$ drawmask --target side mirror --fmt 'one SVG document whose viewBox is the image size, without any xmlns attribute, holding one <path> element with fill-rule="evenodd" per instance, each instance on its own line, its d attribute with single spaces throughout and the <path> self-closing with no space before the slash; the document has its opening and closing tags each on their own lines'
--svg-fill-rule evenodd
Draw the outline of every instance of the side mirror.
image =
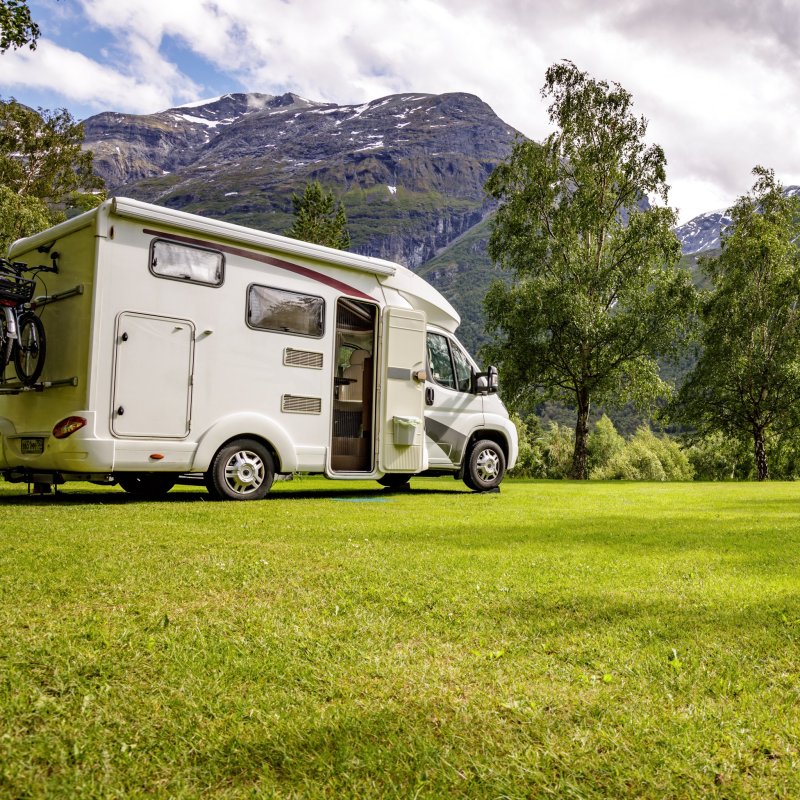
<svg viewBox="0 0 800 800">
<path fill-rule="evenodd" d="M 497 393 L 499 386 L 499 374 L 497 368 L 494 366 L 489 366 L 487 370 L 488 390 L 489 393 Z"/>
<path fill-rule="evenodd" d="M 489 394 L 498 392 L 499 380 L 498 371 L 495 366 L 489 366 L 486 373 L 482 373 L 475 375 L 473 379 L 474 394 Z"/>
</svg>

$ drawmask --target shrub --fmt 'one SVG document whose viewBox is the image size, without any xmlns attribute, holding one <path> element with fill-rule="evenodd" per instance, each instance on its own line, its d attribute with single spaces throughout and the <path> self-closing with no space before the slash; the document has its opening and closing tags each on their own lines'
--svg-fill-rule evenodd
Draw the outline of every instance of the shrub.
<svg viewBox="0 0 800 800">
<path fill-rule="evenodd" d="M 542 432 L 541 425 L 537 417 L 533 416 L 523 420 L 518 414 L 514 413 L 510 417 L 517 429 L 519 441 L 519 453 L 515 468 L 508 473 L 514 477 L 545 478 L 545 468 L 542 447 Z"/>
<path fill-rule="evenodd" d="M 691 445 L 685 451 L 695 473 L 695 480 L 714 481 L 745 479 L 749 476 L 754 465 L 753 455 L 742 442 L 717 431 L 692 441 Z"/>
<path fill-rule="evenodd" d="M 588 452 L 588 461 L 590 474 L 595 470 L 603 468 L 607 464 L 625 448 L 625 439 L 617 431 L 612 421 L 607 415 L 603 415 L 596 423 L 588 438 L 587 446 Z"/>
<path fill-rule="evenodd" d="M 563 479 L 569 477 L 571 471 L 575 442 L 574 430 L 567 426 L 559 426 L 558 422 L 552 421 L 542 438 L 543 456 L 545 471 L 545 477 L 555 479 Z"/>
<path fill-rule="evenodd" d="M 593 479 L 613 479 L 659 481 L 668 481 L 691 480 L 694 475 L 694 471 L 686 455 L 677 442 L 665 436 L 659 438 L 647 427 L 641 427 L 622 449 L 617 452 L 606 465 L 595 470 L 592 474 Z"/>
</svg>

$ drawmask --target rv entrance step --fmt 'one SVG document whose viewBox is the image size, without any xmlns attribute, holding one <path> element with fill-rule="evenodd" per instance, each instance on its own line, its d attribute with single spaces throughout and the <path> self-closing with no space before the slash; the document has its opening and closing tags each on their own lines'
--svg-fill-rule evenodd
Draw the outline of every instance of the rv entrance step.
<svg viewBox="0 0 800 800">
<path fill-rule="evenodd" d="M 36 309 L 55 302 L 85 293 L 83 284 L 80 284 L 71 289 L 56 293 L 52 295 L 45 295 L 37 297 L 31 302 L 31 308 Z"/>
<path fill-rule="evenodd" d="M 47 389 L 68 386 L 78 386 L 78 377 L 72 377 L 63 379 L 46 381 L 40 381 L 29 386 L 23 384 L 18 381 L 8 382 L 0 382 L 0 395 L 15 395 L 24 392 L 41 392 Z"/>
</svg>

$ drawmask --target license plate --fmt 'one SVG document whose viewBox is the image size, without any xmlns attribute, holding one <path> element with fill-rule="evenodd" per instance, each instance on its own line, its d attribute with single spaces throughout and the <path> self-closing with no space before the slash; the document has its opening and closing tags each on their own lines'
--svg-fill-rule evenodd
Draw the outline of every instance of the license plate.
<svg viewBox="0 0 800 800">
<path fill-rule="evenodd" d="M 21 441 L 21 453 L 24 455 L 35 455 L 42 454 L 44 450 L 44 439 L 40 438 L 23 438 Z"/>
</svg>

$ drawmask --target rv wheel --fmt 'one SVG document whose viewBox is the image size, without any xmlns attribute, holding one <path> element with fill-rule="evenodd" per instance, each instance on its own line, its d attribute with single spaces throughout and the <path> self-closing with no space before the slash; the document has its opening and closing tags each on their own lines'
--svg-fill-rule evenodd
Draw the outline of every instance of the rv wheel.
<svg viewBox="0 0 800 800">
<path fill-rule="evenodd" d="M 167 473 L 122 473 L 115 476 L 122 489 L 126 492 L 143 499 L 156 499 L 166 494 L 177 483 L 174 475 Z"/>
<path fill-rule="evenodd" d="M 275 473 L 273 460 L 268 450 L 260 443 L 251 439 L 238 439 L 227 444 L 217 452 L 205 476 L 205 483 L 210 493 L 218 499 L 239 500 L 256 500 L 263 499 L 269 491 L 273 482 Z"/>
<path fill-rule="evenodd" d="M 475 491 L 486 491 L 497 487 L 501 482 L 504 476 L 506 467 L 504 454 L 501 447 L 495 442 L 490 440 L 481 440 L 476 443 L 470 451 L 464 469 L 463 480 L 467 486 Z"/>
</svg>

